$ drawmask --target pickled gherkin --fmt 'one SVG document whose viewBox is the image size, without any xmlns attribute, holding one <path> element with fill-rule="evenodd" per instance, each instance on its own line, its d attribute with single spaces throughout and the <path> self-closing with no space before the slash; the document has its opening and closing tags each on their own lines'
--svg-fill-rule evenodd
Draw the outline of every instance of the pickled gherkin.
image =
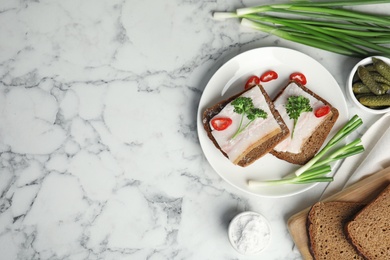
<svg viewBox="0 0 390 260">
<path fill-rule="evenodd" d="M 361 82 L 357 82 L 353 84 L 352 87 L 354 94 L 361 94 L 372 93 L 370 89 L 365 85 L 363 85 L 365 84 Z"/>
<path fill-rule="evenodd" d="M 375 94 L 376 95 L 382 95 L 386 93 L 386 92 L 381 85 L 376 82 L 370 73 L 369 69 L 368 71 L 364 66 L 359 66 L 358 69 L 358 73 L 359 77 L 364 84 L 365 85 L 371 90 L 371 92 Z"/>
<path fill-rule="evenodd" d="M 365 106 L 370 107 L 383 107 L 390 106 L 390 95 L 388 94 L 384 95 L 378 96 L 373 95 L 369 96 L 363 96 L 359 98 L 359 102 Z"/>
<path fill-rule="evenodd" d="M 354 94 L 366 94 L 371 93 L 373 94 L 369 88 L 363 83 L 359 81 L 360 82 L 355 82 L 352 87 Z M 378 80 L 378 84 L 383 88 L 385 92 L 390 90 L 390 84 L 386 84 L 380 83 Z"/>
<path fill-rule="evenodd" d="M 376 82 L 383 83 L 387 85 L 390 85 L 390 80 L 388 80 L 382 76 L 382 75 L 375 71 L 376 72 L 370 72 L 370 73 Z"/>
<path fill-rule="evenodd" d="M 390 65 L 387 64 L 387 63 L 380 59 L 373 57 L 372 59 L 374 66 L 375 70 L 385 78 L 388 80 L 390 80 Z"/>
<path fill-rule="evenodd" d="M 371 72 L 376 72 L 375 68 L 373 64 L 368 64 L 370 65 L 366 65 L 365 68 Z"/>
</svg>

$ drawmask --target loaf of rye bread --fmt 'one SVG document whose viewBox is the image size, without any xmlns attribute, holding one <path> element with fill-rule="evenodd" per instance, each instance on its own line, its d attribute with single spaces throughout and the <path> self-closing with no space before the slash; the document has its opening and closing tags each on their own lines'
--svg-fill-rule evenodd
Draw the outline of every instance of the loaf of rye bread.
<svg viewBox="0 0 390 260">
<path fill-rule="evenodd" d="M 258 87 L 265 98 L 266 101 L 270 110 L 281 129 L 281 132 L 269 138 L 265 141 L 254 145 L 253 149 L 248 149 L 244 152 L 243 157 L 236 164 L 240 166 L 245 167 L 251 164 L 261 157 L 270 152 L 273 148 L 276 145 L 285 139 L 289 135 L 289 131 L 287 126 L 286 126 L 279 113 L 275 108 L 272 101 L 264 89 L 261 85 L 253 86 Z M 206 109 L 203 114 L 202 121 L 204 128 L 206 131 L 208 136 L 214 144 L 216 148 L 220 150 L 223 155 L 228 158 L 227 154 L 222 150 L 212 134 L 212 129 L 210 125 L 210 120 L 220 112 L 224 107 L 235 99 L 240 96 L 251 88 L 250 88 L 241 92 Z"/>
<path fill-rule="evenodd" d="M 366 205 L 366 204 L 350 202 L 336 202 L 319 202 L 313 205 L 309 212 L 307 220 L 307 225 L 309 237 L 310 251 L 314 259 L 363 259 L 355 249 L 349 242 L 344 232 L 344 227 L 348 220 L 349 220 L 361 209 Z"/>
<path fill-rule="evenodd" d="M 309 161 L 310 159 L 314 157 L 321 147 L 326 139 L 335 123 L 338 118 L 339 114 L 338 110 L 334 107 L 327 101 L 306 87 L 301 84 L 297 82 L 290 81 L 288 85 L 282 89 L 274 99 L 274 102 L 280 97 L 285 89 L 292 83 L 294 83 L 304 91 L 316 99 L 322 101 L 326 105 L 330 106 L 330 113 L 326 115 L 326 120 L 319 126 L 316 129 L 310 137 L 306 139 L 302 145 L 301 153 L 296 153 L 277 151 L 275 149 L 269 152 L 278 158 L 294 164 L 302 165 Z M 290 129 L 290 133 L 293 131 Z"/>
<path fill-rule="evenodd" d="M 386 260 L 390 259 L 390 185 L 388 185 L 378 196 L 359 212 L 355 215 L 351 221 L 346 224 L 345 231 L 348 238 L 354 247 L 367 259 L 381 259 Z"/>
</svg>

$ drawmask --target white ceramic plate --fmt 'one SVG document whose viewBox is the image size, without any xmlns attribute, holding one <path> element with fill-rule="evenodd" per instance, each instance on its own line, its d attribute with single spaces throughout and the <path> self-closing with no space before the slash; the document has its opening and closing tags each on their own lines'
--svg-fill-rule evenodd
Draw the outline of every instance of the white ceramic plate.
<svg viewBox="0 0 390 260">
<path fill-rule="evenodd" d="M 307 190 L 317 184 L 296 184 L 249 188 L 247 184 L 247 179 L 257 179 L 261 180 L 272 179 L 278 179 L 290 173 L 299 167 L 278 159 L 269 153 L 249 166 L 244 168 L 233 164 L 217 149 L 207 135 L 202 123 L 202 114 L 205 109 L 243 90 L 246 80 L 252 75 L 259 75 L 268 70 L 275 70 L 279 75 L 278 79 L 262 84 L 272 99 L 288 82 L 290 74 L 294 72 L 302 72 L 308 80 L 306 86 L 324 98 L 339 110 L 339 117 L 329 136 L 333 136 L 335 132 L 343 126 L 349 119 L 347 105 L 343 94 L 335 79 L 322 65 L 312 58 L 295 50 L 277 47 L 264 47 L 245 52 L 233 58 L 226 63 L 212 76 L 203 93 L 199 105 L 197 119 L 199 140 L 205 156 L 215 171 L 226 181 L 235 187 L 251 194 L 268 197 L 280 197 L 293 195 Z M 224 89 L 228 81 L 230 86 L 225 93 Z"/>
</svg>

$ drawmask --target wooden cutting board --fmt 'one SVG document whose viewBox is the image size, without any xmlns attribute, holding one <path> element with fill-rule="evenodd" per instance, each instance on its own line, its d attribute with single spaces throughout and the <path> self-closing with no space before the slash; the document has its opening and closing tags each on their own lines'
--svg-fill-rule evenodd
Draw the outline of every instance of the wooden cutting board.
<svg viewBox="0 0 390 260">
<path fill-rule="evenodd" d="M 330 201 L 339 201 L 360 202 L 367 203 L 377 196 L 384 188 L 390 184 L 390 167 L 365 177 L 361 180 L 341 191 L 323 200 L 323 202 Z M 309 241 L 306 226 L 307 215 L 311 207 L 309 207 L 304 210 L 290 217 L 288 221 L 288 229 L 296 245 L 304 259 L 313 259 L 309 250 Z"/>
</svg>

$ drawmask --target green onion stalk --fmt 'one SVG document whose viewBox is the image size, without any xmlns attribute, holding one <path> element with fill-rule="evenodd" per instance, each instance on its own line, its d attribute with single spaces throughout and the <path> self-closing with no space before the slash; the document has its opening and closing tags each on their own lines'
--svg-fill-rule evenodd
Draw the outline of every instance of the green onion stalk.
<svg viewBox="0 0 390 260">
<path fill-rule="evenodd" d="M 241 19 L 241 25 L 273 35 L 288 40 L 309 46 L 348 56 L 363 57 L 371 55 L 380 55 L 390 57 L 390 38 L 389 34 L 390 28 L 390 16 L 361 12 L 342 8 L 347 6 L 366 5 L 390 3 L 390 0 L 358 0 L 356 1 L 323 1 L 319 2 L 305 1 L 297 1 L 286 4 L 276 4 L 257 6 L 237 9 L 233 12 L 214 12 L 213 17 L 221 20 L 231 18 L 237 18 Z"/>
<path fill-rule="evenodd" d="M 262 181 L 256 180 L 249 180 L 248 183 L 249 187 L 264 186 L 286 184 L 304 184 L 316 182 L 328 182 L 333 181 L 333 177 L 325 176 L 331 172 L 331 168 L 330 163 L 358 154 L 364 151 L 364 147 L 361 143 L 360 137 L 351 142 L 341 147 L 337 148 L 336 145 L 357 129 L 363 123 L 361 118 L 355 115 L 338 131 L 316 155 L 304 165 L 292 173 L 281 179 L 273 180 L 266 180 Z"/>
</svg>

